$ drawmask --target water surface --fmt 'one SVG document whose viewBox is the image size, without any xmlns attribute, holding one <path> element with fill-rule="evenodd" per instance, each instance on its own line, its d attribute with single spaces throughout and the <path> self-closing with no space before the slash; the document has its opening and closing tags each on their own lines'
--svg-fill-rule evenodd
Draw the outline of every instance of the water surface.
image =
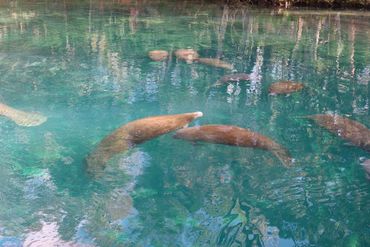
<svg viewBox="0 0 370 247">
<path fill-rule="evenodd" d="M 235 9 L 209 4 L 167 1 L 78 1 L 74 2 L 32 1 L 0 1 L 0 98 L 2 103 L 27 112 L 36 111 L 48 117 L 48 121 L 37 127 L 21 127 L 5 117 L 0 118 L 0 246 L 58 246 L 209 246 L 370 246 L 370 185 L 360 164 L 363 159 L 370 158 L 369 153 L 352 145 L 302 117 L 309 114 L 335 113 L 348 117 L 370 127 L 369 109 L 370 53 L 370 16 L 368 12 L 295 11 L 283 12 L 269 10 Z M 204 116 L 191 125 L 228 124 L 248 128 L 269 137 L 287 148 L 295 159 L 294 167 L 287 169 L 270 153 L 260 150 L 209 144 L 194 144 L 172 138 L 172 134 L 165 135 L 140 145 L 113 160 L 103 176 L 96 178 L 87 173 L 84 159 L 104 137 L 123 124 L 136 119 L 153 115 L 182 113 L 202 110 Z M 251 74 L 252 80 L 215 88 L 211 86 L 222 76 L 233 72 L 197 63 L 188 64 L 177 60 L 172 52 L 181 48 L 194 48 L 203 57 L 217 57 L 234 65 L 235 71 Z M 306 85 L 305 90 L 286 96 L 270 96 L 267 91 L 270 84 L 280 80 L 300 81 Z M 167 62 L 150 61 L 147 52 L 156 49 L 168 50 L 171 55 Z"/>
</svg>

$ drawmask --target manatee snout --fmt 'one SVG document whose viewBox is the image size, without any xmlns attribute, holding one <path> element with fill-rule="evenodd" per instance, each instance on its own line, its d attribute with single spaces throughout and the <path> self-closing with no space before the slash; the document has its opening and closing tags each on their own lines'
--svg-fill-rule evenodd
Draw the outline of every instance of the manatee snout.
<svg viewBox="0 0 370 247">
<path fill-rule="evenodd" d="M 194 119 L 196 119 L 203 116 L 203 113 L 199 111 L 197 112 L 192 113 L 194 114 Z"/>
</svg>

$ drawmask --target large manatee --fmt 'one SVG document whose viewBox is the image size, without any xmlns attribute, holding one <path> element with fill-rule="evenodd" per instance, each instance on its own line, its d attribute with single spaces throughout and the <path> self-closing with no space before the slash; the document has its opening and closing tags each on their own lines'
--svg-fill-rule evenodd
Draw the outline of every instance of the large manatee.
<svg viewBox="0 0 370 247">
<path fill-rule="evenodd" d="M 286 149 L 274 141 L 269 138 L 258 133 L 252 131 L 248 129 L 242 128 L 236 126 L 224 125 L 204 125 L 189 128 L 185 128 L 177 131 L 173 138 L 183 139 L 191 141 L 200 141 L 212 143 L 236 146 L 245 147 L 250 147 L 262 149 L 270 151 L 286 166 L 292 166 L 292 159 Z"/>
<path fill-rule="evenodd" d="M 28 127 L 36 126 L 40 125 L 46 121 L 47 117 L 35 112 L 26 112 L 16 109 L 4 104 L 0 103 L 0 115 L 2 115 L 10 119 L 16 123 L 18 125 Z"/>
<path fill-rule="evenodd" d="M 340 137 L 365 150 L 370 152 L 370 130 L 364 125 L 358 122 L 352 120 L 345 117 L 340 116 L 336 114 L 319 114 L 307 116 L 307 118 L 314 120 L 318 125 L 325 128 L 329 131 Z"/>
<path fill-rule="evenodd" d="M 153 138 L 187 126 L 190 122 L 199 117 L 203 116 L 203 112 L 191 112 L 193 113 L 188 113 L 172 115 L 167 115 L 155 116 L 139 119 L 128 123 L 122 126 L 106 137 L 101 141 L 97 147 L 87 158 L 88 170 L 94 170 L 104 168 L 109 159 L 115 155 L 127 150 L 134 146 L 134 145 L 142 143 Z"/>
</svg>

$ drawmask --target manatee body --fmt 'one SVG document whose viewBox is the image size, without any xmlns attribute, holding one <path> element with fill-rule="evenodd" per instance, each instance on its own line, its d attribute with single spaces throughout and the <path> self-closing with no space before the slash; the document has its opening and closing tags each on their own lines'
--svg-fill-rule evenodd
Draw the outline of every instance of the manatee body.
<svg viewBox="0 0 370 247">
<path fill-rule="evenodd" d="M 231 64 L 216 58 L 198 58 L 197 61 L 201 63 L 215 67 L 227 69 L 231 70 L 233 69 L 233 65 Z"/>
<path fill-rule="evenodd" d="M 361 165 L 363 166 L 365 173 L 367 179 L 370 180 L 370 159 L 366 159 Z"/>
<path fill-rule="evenodd" d="M 242 128 L 236 126 L 224 125 L 204 125 L 189 128 L 185 128 L 177 131 L 173 138 L 184 139 L 190 141 L 199 141 L 220 144 L 235 146 L 246 147 L 250 147 L 262 149 L 270 151 L 286 166 L 292 166 L 292 159 L 288 151 L 283 147 L 269 138 L 258 133 L 252 131 L 248 129 Z"/>
<path fill-rule="evenodd" d="M 151 139 L 186 126 L 195 119 L 203 116 L 202 112 L 191 112 L 193 113 L 188 113 L 172 115 L 167 115 L 155 116 L 139 119 L 128 123 L 117 129 L 111 134 L 106 137 L 99 143 L 97 147 L 87 158 L 88 169 L 91 170 L 104 168 L 109 159 L 115 155 L 127 150 L 137 144 L 139 144 Z"/>
<path fill-rule="evenodd" d="M 149 52 L 148 55 L 153 61 L 162 61 L 167 59 L 169 55 L 169 53 L 167 51 L 163 50 L 153 50 Z"/>
<path fill-rule="evenodd" d="M 235 74 L 230 74 L 222 76 L 216 83 L 215 85 L 221 85 L 225 83 L 231 82 L 235 82 L 244 81 L 250 80 L 250 75 L 245 73 L 233 73 Z"/>
<path fill-rule="evenodd" d="M 179 49 L 175 51 L 175 56 L 179 59 L 184 60 L 188 63 L 192 63 L 193 61 L 198 59 L 199 57 L 199 56 L 198 52 L 193 49 Z"/>
<path fill-rule="evenodd" d="M 304 85 L 304 84 L 296 82 L 288 81 L 280 81 L 282 82 L 277 82 L 272 84 L 269 88 L 269 93 L 274 95 L 279 94 L 288 94 L 290 93 L 299 91 L 303 89 Z"/>
<path fill-rule="evenodd" d="M 312 119 L 320 126 L 325 128 L 329 131 L 359 147 L 369 152 L 370 152 L 370 130 L 364 125 L 360 123 L 338 115 L 334 114 L 318 114 L 316 115 L 307 116 L 307 118 Z"/>
<path fill-rule="evenodd" d="M 0 103 L 0 115 L 2 115 L 10 119 L 16 123 L 18 125 L 27 127 L 31 127 L 40 125 L 46 121 L 47 117 L 35 112 L 26 112 L 16 109 L 4 104 Z"/>
</svg>

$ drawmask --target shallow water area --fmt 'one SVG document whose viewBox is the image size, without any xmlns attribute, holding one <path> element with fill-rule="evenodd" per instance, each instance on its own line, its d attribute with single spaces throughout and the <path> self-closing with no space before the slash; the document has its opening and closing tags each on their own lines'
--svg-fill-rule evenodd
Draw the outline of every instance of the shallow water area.
<svg viewBox="0 0 370 247">
<path fill-rule="evenodd" d="M 370 128 L 369 108 L 370 54 L 370 14 L 360 11 L 284 11 L 243 8 L 235 9 L 220 5 L 182 1 L 37 1 L 0 1 L 0 102 L 23 112 L 35 112 L 45 117 L 39 125 L 19 125 L 6 116 L 0 117 L 0 246 L 292 246 L 370 246 L 370 183 L 361 164 L 370 157 L 368 152 L 331 133 L 304 116 L 316 114 L 335 113 L 359 122 Z M 264 150 L 206 143 L 193 143 L 173 138 L 171 133 L 148 141 L 112 158 L 104 171 L 96 177 L 86 170 L 86 158 L 103 138 L 124 124 L 140 118 L 165 114 L 174 114 L 201 111 L 204 115 L 192 122 L 190 126 L 212 124 L 236 125 L 265 135 L 286 148 L 294 159 L 294 166 L 287 168 L 270 152 Z M 217 58 L 232 66 L 218 67 L 195 61 L 188 62 L 176 58 L 174 51 L 188 48 L 196 50 L 201 58 Z M 280 80 L 304 83 L 304 89 L 285 95 L 268 95 L 269 85 Z M 220 78 L 231 73 L 246 73 L 251 78 L 215 86 Z M 153 50 L 168 50 L 168 59 L 153 62 L 147 54 Z"/>
</svg>

